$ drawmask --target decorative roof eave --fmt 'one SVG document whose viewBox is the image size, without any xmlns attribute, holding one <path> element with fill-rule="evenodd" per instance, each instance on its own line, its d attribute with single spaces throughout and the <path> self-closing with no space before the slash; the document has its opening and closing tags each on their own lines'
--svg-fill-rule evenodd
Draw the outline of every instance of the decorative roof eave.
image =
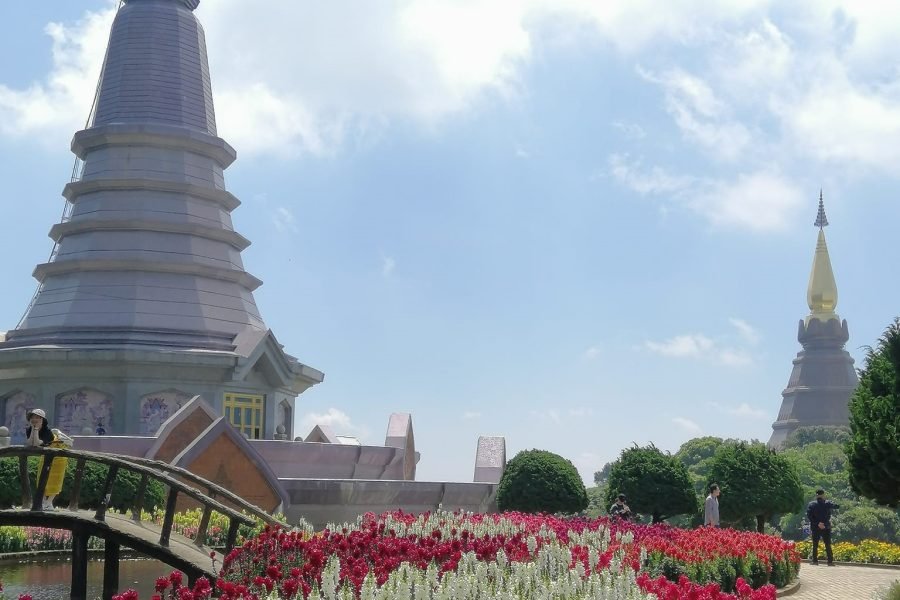
<svg viewBox="0 0 900 600">
<path fill-rule="evenodd" d="M 75 133 L 71 143 L 71 151 L 83 161 L 89 151 L 111 145 L 124 146 L 142 145 L 188 151 L 213 159 L 225 170 L 236 158 L 236 151 L 222 138 L 184 127 L 155 123 L 114 123 L 95 126 Z"/>
<path fill-rule="evenodd" d="M 337 436 L 334 433 L 329 426 L 317 423 L 304 439 L 308 443 L 324 443 L 340 445 L 341 443 Z"/>
<path fill-rule="evenodd" d="M 62 194 L 69 202 L 76 203 L 79 197 L 90 193 L 127 190 L 152 191 L 167 193 L 184 194 L 217 204 L 230 213 L 242 203 L 229 191 L 184 182 L 160 180 L 143 178 L 128 178 L 126 179 L 103 179 L 83 180 L 69 183 L 64 188 Z"/>
<path fill-rule="evenodd" d="M 183 274 L 192 275 L 236 283 L 251 291 L 262 285 L 262 281 L 245 271 L 195 263 L 179 263 L 139 259 L 68 259 L 39 264 L 34 268 L 33 277 L 42 283 L 47 276 L 88 271 L 138 271 Z"/>
<path fill-rule="evenodd" d="M 64 236 L 80 233 L 89 233 L 100 230 L 131 231 L 149 231 L 165 233 L 175 233 L 191 235 L 228 244 L 240 251 L 246 249 L 251 244 L 248 239 L 234 231 L 190 222 L 166 221 L 157 221 L 141 219 L 80 219 L 76 221 L 71 220 L 53 225 L 48 236 L 56 242 L 60 242 Z"/>
<path fill-rule="evenodd" d="M 237 447 L 241 449 L 266 481 L 277 494 L 282 505 L 270 512 L 274 513 L 284 509 L 289 503 L 289 498 L 274 472 L 267 462 L 255 448 L 223 417 L 219 417 L 210 425 L 193 441 L 171 461 L 172 465 L 187 468 L 220 436 L 224 436 L 232 441 Z"/>
<path fill-rule="evenodd" d="M 235 337 L 235 352 L 238 356 L 232 379 L 238 381 L 245 380 L 261 361 L 265 361 L 272 367 L 268 372 L 275 375 L 275 381 L 270 381 L 274 386 L 290 389 L 299 394 L 313 385 L 320 383 L 324 380 L 324 373 L 301 363 L 284 352 L 282 345 L 278 342 L 271 330 L 262 331 L 256 330 L 246 330 Z"/>
</svg>

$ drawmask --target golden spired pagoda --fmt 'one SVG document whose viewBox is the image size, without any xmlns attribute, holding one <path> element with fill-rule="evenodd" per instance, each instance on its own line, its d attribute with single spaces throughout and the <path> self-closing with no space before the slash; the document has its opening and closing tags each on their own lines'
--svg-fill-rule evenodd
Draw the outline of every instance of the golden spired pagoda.
<svg viewBox="0 0 900 600">
<path fill-rule="evenodd" d="M 819 230 L 807 292 L 807 300 L 810 311 L 809 315 L 799 322 L 798 339 L 803 347 L 793 362 L 793 368 L 787 387 L 782 393 L 783 401 L 769 441 L 769 447 L 780 447 L 789 435 L 799 427 L 810 426 L 840 426 L 849 424 L 848 401 L 858 382 L 853 359 L 844 348 L 850 336 L 846 320 L 841 320 L 836 312 L 838 293 L 823 229 L 829 224 L 825 213 L 823 197 L 820 191 L 817 219 L 814 224 Z"/>
</svg>

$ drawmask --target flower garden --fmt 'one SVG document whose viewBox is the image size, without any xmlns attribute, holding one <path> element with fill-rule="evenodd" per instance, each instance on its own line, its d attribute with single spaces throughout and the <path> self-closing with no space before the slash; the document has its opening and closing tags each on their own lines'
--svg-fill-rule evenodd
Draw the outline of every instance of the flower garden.
<svg viewBox="0 0 900 600">
<path fill-rule="evenodd" d="M 368 513 L 354 524 L 327 528 L 320 532 L 266 529 L 224 557 L 211 557 L 220 574 L 214 586 L 202 579 L 192 588 L 185 587 L 179 573 L 158 579 L 154 599 L 201 600 L 217 597 L 223 600 L 267 599 L 388 600 L 403 598 L 413 600 L 549 599 L 666 600 L 774 600 L 776 588 L 790 583 L 798 574 L 800 558 L 793 544 L 772 536 L 725 529 L 684 530 L 664 525 L 642 525 L 598 519 L 570 518 L 512 513 L 486 515 L 439 512 L 416 516 L 397 512 L 377 516 Z M 137 600 L 137 593 L 126 592 L 116 597 L 122 600 Z"/>
<path fill-rule="evenodd" d="M 217 554 L 210 559 L 222 570 L 215 587 L 186 588 L 178 572 L 157 581 L 158 596 L 166 600 L 244 599 L 357 598 L 552 598 L 580 600 L 589 598 L 682 600 L 754 600 L 775 598 L 775 589 L 791 582 L 798 573 L 800 559 L 810 556 L 810 541 L 791 543 L 776 537 L 727 529 L 681 529 L 664 525 L 642 525 L 598 519 L 565 518 L 508 513 L 493 515 L 443 513 L 417 516 L 399 513 L 363 517 L 355 524 L 329 528 L 316 534 L 307 526 L 292 532 L 258 529 L 241 531 L 242 544 L 226 557 Z M 0 553 L 72 549 L 70 532 L 36 527 L 0 527 Z M 900 565 L 900 545 L 867 539 L 859 544 L 836 542 L 833 547 L 836 561 Z M 200 510 L 176 514 L 174 531 L 191 538 L 196 534 Z M 224 544 L 225 519 L 214 512 L 206 542 L 215 548 Z M 91 538 L 90 548 L 102 548 L 102 540 Z M 119 594 L 122 600 L 136 600 L 136 593 Z M 158 520 L 148 513 L 145 520 Z"/>
</svg>

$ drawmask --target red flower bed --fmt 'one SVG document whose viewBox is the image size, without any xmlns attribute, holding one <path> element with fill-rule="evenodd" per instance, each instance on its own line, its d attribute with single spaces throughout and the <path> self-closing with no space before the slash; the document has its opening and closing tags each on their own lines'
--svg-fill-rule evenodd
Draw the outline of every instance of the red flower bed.
<svg viewBox="0 0 900 600">
<path fill-rule="evenodd" d="M 358 591 L 369 572 L 380 585 L 404 562 L 424 571 L 433 562 L 442 574 L 456 569 L 462 555 L 471 551 L 482 561 L 494 561 L 501 550 L 509 562 L 532 561 L 540 548 L 554 539 L 571 550 L 571 569 L 580 564 L 587 576 L 593 568 L 606 569 L 617 552 L 624 553 L 624 565 L 645 572 L 638 580 L 639 587 L 668 600 L 678 598 L 709 600 L 743 598 L 761 600 L 775 597 L 774 587 L 768 584 L 776 564 L 791 577 L 800 561 L 792 544 L 768 535 L 717 529 L 682 530 L 664 525 L 646 526 L 599 519 L 564 519 L 551 516 L 518 514 L 449 516 L 434 522 L 430 531 L 402 535 L 394 527 L 413 526 L 419 517 L 398 512 L 377 517 L 367 514 L 357 530 L 325 531 L 305 540 L 300 534 L 269 530 L 226 556 L 218 585 L 223 599 L 240 598 L 246 589 L 278 589 L 285 598 L 301 592 L 305 597 L 314 586 L 321 585 L 323 569 L 329 556 L 340 557 L 340 580 L 351 582 Z M 611 541 L 594 565 L 590 564 L 588 547 L 571 541 L 585 532 L 594 532 L 607 527 Z M 515 532 L 489 533 L 504 523 L 514 525 Z M 756 591 L 739 575 L 748 570 L 754 577 Z M 725 573 L 725 582 L 719 579 L 720 572 Z M 696 575 L 689 579 L 684 572 Z"/>
</svg>

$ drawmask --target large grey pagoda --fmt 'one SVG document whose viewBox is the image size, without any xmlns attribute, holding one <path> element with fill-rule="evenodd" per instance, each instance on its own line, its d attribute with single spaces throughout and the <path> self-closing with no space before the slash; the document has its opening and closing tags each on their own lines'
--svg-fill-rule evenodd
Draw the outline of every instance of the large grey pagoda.
<svg viewBox="0 0 900 600">
<path fill-rule="evenodd" d="M 323 374 L 285 353 L 260 316 L 252 293 L 262 282 L 244 270 L 240 252 L 250 243 L 233 229 L 231 214 L 240 202 L 225 189 L 223 172 L 236 158 L 235 150 L 217 135 L 204 33 L 193 12 L 200 0 L 127 0 L 115 16 L 90 126 L 74 135 L 71 148 L 83 164 L 80 177 L 65 186 L 66 217 L 49 232 L 56 245 L 50 260 L 33 270 L 40 286 L 21 323 L 0 339 L 0 390 L 4 419 L 16 439 L 24 427 L 24 411 L 36 405 L 45 408 L 52 424 L 69 433 L 150 434 L 187 399 L 200 394 L 250 438 L 291 436 L 295 396 L 323 379 Z"/>
<path fill-rule="evenodd" d="M 787 388 L 782 393 L 783 401 L 769 441 L 769 447 L 779 448 L 793 431 L 802 426 L 849 426 L 848 402 L 858 382 L 853 359 L 844 348 L 849 336 L 847 321 L 841 320 L 835 311 L 838 299 L 837 288 L 825 239 L 824 228 L 828 224 L 821 192 L 815 226 L 819 228 L 817 244 L 808 286 L 807 299 L 811 314 L 799 322 L 798 339 L 804 349 L 797 354 Z"/>
</svg>

